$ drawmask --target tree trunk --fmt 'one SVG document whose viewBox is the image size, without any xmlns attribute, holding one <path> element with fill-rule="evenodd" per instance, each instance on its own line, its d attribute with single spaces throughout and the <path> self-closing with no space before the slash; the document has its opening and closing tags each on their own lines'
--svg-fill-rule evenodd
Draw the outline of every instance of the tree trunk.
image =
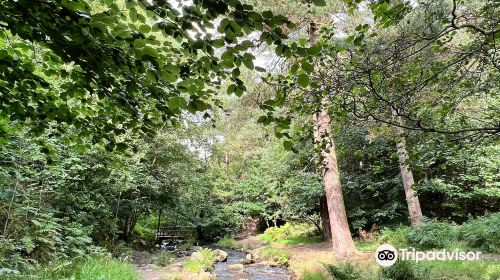
<svg viewBox="0 0 500 280">
<path fill-rule="evenodd" d="M 334 143 L 331 133 L 331 124 L 326 105 L 329 103 L 327 97 L 324 97 L 321 102 L 321 107 L 319 112 L 315 113 L 314 118 L 314 136 L 316 144 L 321 148 L 322 159 L 322 175 L 327 205 L 333 250 L 336 256 L 341 259 L 345 258 L 355 252 L 354 243 L 349 229 L 342 192 Z M 317 35 L 316 30 L 317 28 L 315 22 L 310 22 L 308 31 L 309 35 L 309 41 L 311 45 L 315 43 Z"/>
<path fill-rule="evenodd" d="M 417 225 L 421 223 L 423 219 L 422 213 L 418 196 L 414 190 L 414 181 L 413 174 L 408 163 L 409 158 L 408 153 L 406 149 L 406 142 L 402 133 L 402 129 L 398 127 L 396 129 L 398 141 L 396 146 L 399 158 L 399 163 L 400 171 L 403 183 L 410 219 L 412 225 Z M 393 110 L 392 111 L 393 116 L 397 118 L 397 113 Z"/>
<path fill-rule="evenodd" d="M 397 150 L 399 157 L 399 163 L 401 175 L 405 192 L 406 199 L 408 207 L 409 214 L 412 225 L 417 225 L 421 223 L 423 218 L 418 196 L 414 191 L 414 181 L 413 174 L 407 162 L 409 158 L 406 148 L 406 143 L 404 138 L 401 136 L 397 144 Z"/>
<path fill-rule="evenodd" d="M 355 251 L 354 243 L 350 232 L 345 209 L 342 192 L 334 143 L 331 134 L 331 127 L 330 118 L 326 109 L 327 99 L 323 98 L 320 112 L 316 113 L 314 117 L 315 125 L 315 138 L 316 142 L 321 148 L 323 160 L 322 164 L 323 170 L 322 175 L 326 198 L 331 231 L 331 237 L 334 253 L 340 258 L 345 258 Z"/>
<path fill-rule="evenodd" d="M 322 197 L 320 200 L 320 209 L 321 227 L 322 237 L 324 241 L 331 241 L 332 236 L 331 233 L 331 229 L 329 217 L 328 207 L 326 199 L 326 197 Z"/>
</svg>

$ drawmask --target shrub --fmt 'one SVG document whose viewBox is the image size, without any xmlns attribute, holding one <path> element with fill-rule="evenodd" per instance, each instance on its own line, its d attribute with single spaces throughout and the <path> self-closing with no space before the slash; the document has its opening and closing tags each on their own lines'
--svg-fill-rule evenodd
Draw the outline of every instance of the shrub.
<svg viewBox="0 0 500 280">
<path fill-rule="evenodd" d="M 218 246 L 226 248 L 234 249 L 238 249 L 239 247 L 238 243 L 237 242 L 233 237 L 229 236 L 226 236 L 222 238 L 215 244 Z"/>
<path fill-rule="evenodd" d="M 214 251 L 207 248 L 202 248 L 200 251 L 201 255 L 202 255 L 201 259 L 193 260 L 188 260 L 184 265 L 184 267 L 188 270 L 193 272 L 208 271 L 212 271 L 213 269 L 214 264 L 216 261 L 215 255 Z"/>
<path fill-rule="evenodd" d="M 410 242 L 410 244 L 420 249 L 438 249 L 445 248 L 449 246 L 457 241 L 457 234 L 456 230 L 454 226 L 448 223 L 444 223 L 438 222 L 434 220 L 427 220 L 419 225 L 413 227 L 409 230 L 408 235 L 408 239 Z"/>
<path fill-rule="evenodd" d="M 379 242 L 382 243 L 389 243 L 397 247 L 399 246 L 404 247 L 402 246 L 406 246 L 409 244 L 408 235 L 410 228 L 405 226 L 401 226 L 395 229 L 385 228 L 384 228 L 380 237 L 379 238 Z"/>
<path fill-rule="evenodd" d="M 180 244 L 176 247 L 181 251 L 186 251 L 190 249 L 190 248 L 196 244 L 196 239 L 191 237 L 185 240 Z"/>
<path fill-rule="evenodd" d="M 350 263 L 342 263 L 344 264 L 334 265 L 325 265 L 325 268 L 332 278 L 332 279 L 337 280 L 353 280 L 364 279 L 362 276 L 361 271 L 357 269 Z"/>
<path fill-rule="evenodd" d="M 284 240 L 289 239 L 293 239 L 309 237 L 313 236 L 317 233 L 315 228 L 308 224 L 304 224 L 286 223 L 285 225 L 278 227 L 271 227 L 265 230 L 264 234 L 260 235 L 260 239 L 267 242 L 275 242 Z"/>
<path fill-rule="evenodd" d="M 196 260 L 189 260 L 184 264 L 184 268 L 189 271 L 195 272 L 199 272 L 203 270 L 203 266 L 201 262 Z"/>
<path fill-rule="evenodd" d="M 430 279 L 457 279 L 463 280 L 467 279 L 482 280 L 496 280 L 500 279 L 500 266 L 496 260 L 463 261 L 457 260 L 450 260 L 448 261 L 429 261 L 419 262 L 419 267 L 423 266 L 432 269 Z"/>
<path fill-rule="evenodd" d="M 168 251 L 161 251 L 157 256 L 155 262 L 156 265 L 161 266 L 166 266 L 168 265 L 170 260 L 175 257 L 173 253 Z"/>
<path fill-rule="evenodd" d="M 405 261 L 397 261 L 394 265 L 387 268 L 380 269 L 380 280 L 425 280 L 430 279 L 430 269 L 421 266 L 417 266 L 415 262 Z"/>
<path fill-rule="evenodd" d="M 500 253 L 500 213 L 496 213 L 487 216 L 472 220 L 460 226 L 459 231 L 459 238 L 467 243 L 467 245 L 475 248 L 479 248 L 485 252 Z"/>
<path fill-rule="evenodd" d="M 200 251 L 203 257 L 203 262 L 205 266 L 213 266 L 213 265 L 216 261 L 216 259 L 214 251 L 210 249 L 206 248 L 202 248 Z"/>
<path fill-rule="evenodd" d="M 141 239 L 147 241 L 152 242 L 156 241 L 156 231 L 154 228 L 150 228 L 141 224 L 138 223 L 134 228 L 134 234 Z"/>
<path fill-rule="evenodd" d="M 259 253 L 261 259 L 269 261 L 273 261 L 277 264 L 281 266 L 287 266 L 290 257 L 290 253 L 289 252 L 282 249 L 267 247 L 260 250 Z"/>
<path fill-rule="evenodd" d="M 102 245 L 111 253 L 113 257 L 121 259 L 130 259 L 132 255 L 133 250 L 124 242 L 122 241 L 117 241 L 114 245 L 108 242 L 108 243 L 103 242 Z"/>
<path fill-rule="evenodd" d="M 27 275 L 7 276 L 1 279 L 16 280 L 43 280 L 66 279 L 91 280 L 99 279 L 114 280 L 139 280 L 140 277 L 132 266 L 126 263 L 117 260 L 101 258 L 90 258 L 90 259 L 74 262 L 59 262 L 45 268 L 29 271 Z"/>
</svg>

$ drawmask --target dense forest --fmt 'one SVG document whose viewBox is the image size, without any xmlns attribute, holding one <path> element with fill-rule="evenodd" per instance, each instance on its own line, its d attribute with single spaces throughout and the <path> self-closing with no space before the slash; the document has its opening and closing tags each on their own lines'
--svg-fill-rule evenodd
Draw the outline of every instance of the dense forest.
<svg viewBox="0 0 500 280">
<path fill-rule="evenodd" d="M 500 280 L 500 2 L 493 0 L 290 0 L 168 0 L 0 0 L 0 279 L 128 279 L 384 279 L 388 280 L 461 279 Z M 454 260 L 398 261 L 388 268 L 378 266 L 373 256 L 381 244 L 430 252 L 439 250 L 482 252 L 483 258 L 474 261 Z M 169 242 L 160 239 L 163 228 L 173 231 Z"/>
</svg>

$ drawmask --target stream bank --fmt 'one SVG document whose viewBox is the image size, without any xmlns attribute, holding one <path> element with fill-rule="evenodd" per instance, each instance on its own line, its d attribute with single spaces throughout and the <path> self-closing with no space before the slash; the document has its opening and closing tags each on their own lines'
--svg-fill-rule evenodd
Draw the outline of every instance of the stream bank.
<svg viewBox="0 0 500 280">
<path fill-rule="evenodd" d="M 252 259 L 248 261 L 246 252 L 237 250 L 212 246 L 207 247 L 213 250 L 222 250 L 227 253 L 227 259 L 222 262 L 216 262 L 212 272 L 193 272 L 186 268 L 186 264 L 192 259 L 192 253 L 200 251 L 201 247 L 194 247 L 189 251 L 185 252 L 184 256 L 171 259 L 169 264 L 164 267 L 154 265 L 154 256 L 146 252 L 134 252 L 132 260 L 136 267 L 138 272 L 144 280 L 209 280 L 217 279 L 226 280 L 251 280 L 289 280 L 293 279 L 291 271 L 285 268 L 275 266 L 269 262 Z"/>
<path fill-rule="evenodd" d="M 268 266 L 265 262 L 259 262 L 243 265 L 240 261 L 245 260 L 246 256 L 244 252 L 231 249 L 225 249 L 223 250 L 229 254 L 226 262 L 219 262 L 215 264 L 214 272 L 216 276 L 216 279 L 225 280 L 248 279 L 257 280 L 288 280 L 292 279 L 291 272 L 284 268 Z"/>
</svg>

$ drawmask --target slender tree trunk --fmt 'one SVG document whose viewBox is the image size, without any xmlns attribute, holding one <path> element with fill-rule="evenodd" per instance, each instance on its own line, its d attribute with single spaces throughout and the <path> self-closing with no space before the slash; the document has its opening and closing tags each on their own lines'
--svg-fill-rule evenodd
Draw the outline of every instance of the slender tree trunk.
<svg viewBox="0 0 500 280">
<path fill-rule="evenodd" d="M 226 152 L 224 156 L 224 167 L 225 173 L 228 173 L 229 161 L 229 156 L 227 152 Z"/>
<path fill-rule="evenodd" d="M 398 138 L 396 147 L 399 158 L 399 165 L 405 193 L 410 219 L 412 225 L 417 225 L 421 223 L 423 219 L 422 213 L 418 196 L 414 190 L 414 181 L 413 174 L 408 163 L 409 158 L 408 153 L 406 149 L 406 142 L 402 133 L 402 131 L 399 127 L 396 129 Z M 395 117 L 397 117 L 394 109 L 392 112 Z"/>
<path fill-rule="evenodd" d="M 319 112 L 315 113 L 314 118 L 314 136 L 316 144 L 321 148 L 322 158 L 322 175 L 327 204 L 333 250 L 337 257 L 343 259 L 355 252 L 354 243 L 349 228 L 342 192 L 337 160 L 333 138 L 331 136 L 331 121 L 327 109 L 328 100 L 325 96 L 321 102 L 321 107 Z M 310 22 L 309 27 L 309 40 L 310 44 L 314 44 L 317 36 L 316 31 L 317 28 L 315 22 Z"/>
<path fill-rule="evenodd" d="M 352 254 L 355 250 L 354 243 L 349 228 L 342 192 L 340 179 L 335 149 L 334 143 L 331 134 L 331 127 L 330 118 L 325 107 L 327 101 L 325 97 L 322 102 L 322 106 L 320 112 L 316 113 L 314 117 L 315 125 L 315 136 L 316 142 L 321 146 L 323 161 L 323 170 L 322 175 L 325 192 L 331 231 L 331 239 L 335 255 L 340 258 L 345 258 Z"/>
<path fill-rule="evenodd" d="M 19 177 L 17 171 L 15 175 L 16 177 L 16 181 L 13 190 L 12 196 L 10 200 L 7 212 L 7 214 L 3 230 L 2 235 L 6 237 L 7 237 L 7 233 L 11 211 L 15 199 L 17 194 L 17 187 L 19 184 Z"/>
<path fill-rule="evenodd" d="M 331 229 L 329 217 L 328 207 L 326 199 L 326 197 L 322 197 L 319 204 L 320 206 L 320 211 L 321 227 L 320 229 L 322 233 L 322 237 L 324 241 L 331 241 L 332 236 L 331 233 Z"/>
<path fill-rule="evenodd" d="M 419 225 L 422 221 L 423 217 L 418 196 L 414 190 L 414 181 L 413 174 L 407 162 L 409 158 L 406 148 L 406 143 L 404 138 L 401 136 L 397 144 L 397 150 L 399 157 L 399 164 L 407 203 L 408 207 L 409 214 L 412 225 Z"/>
</svg>

